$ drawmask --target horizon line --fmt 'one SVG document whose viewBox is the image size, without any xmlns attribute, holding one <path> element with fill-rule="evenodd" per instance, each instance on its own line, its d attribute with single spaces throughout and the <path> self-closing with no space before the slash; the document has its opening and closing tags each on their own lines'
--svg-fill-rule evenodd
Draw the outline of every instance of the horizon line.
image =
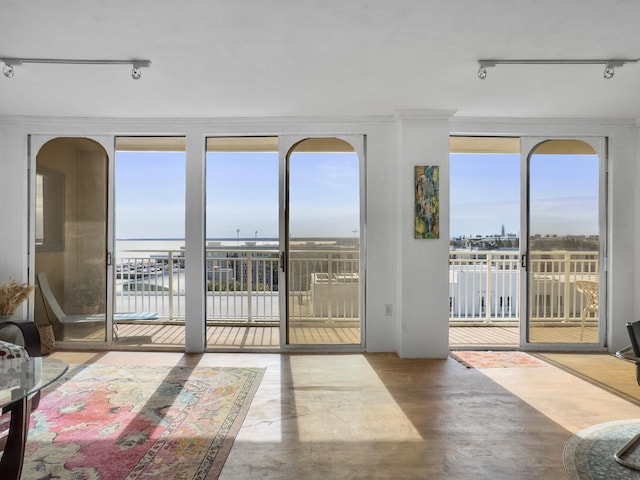
<svg viewBox="0 0 640 480">
<path fill-rule="evenodd" d="M 259 240 L 257 241 L 272 240 L 279 241 L 279 237 L 208 237 L 204 240 L 221 240 L 230 241 L 247 240 L 252 241 Z M 183 237 L 127 237 L 125 238 L 115 238 L 115 240 L 127 241 L 128 240 L 163 240 L 182 241 L 187 240 Z M 319 236 L 297 236 L 291 238 L 303 239 L 301 238 L 315 239 L 338 238 L 358 238 L 360 237 L 346 236 L 323 237 Z"/>
</svg>

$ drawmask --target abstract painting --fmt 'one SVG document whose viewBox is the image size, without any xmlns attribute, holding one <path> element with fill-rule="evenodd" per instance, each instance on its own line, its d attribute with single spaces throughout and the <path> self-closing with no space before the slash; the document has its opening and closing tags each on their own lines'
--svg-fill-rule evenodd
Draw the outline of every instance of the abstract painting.
<svg viewBox="0 0 640 480">
<path fill-rule="evenodd" d="M 439 166 L 415 166 L 415 210 L 414 214 L 415 236 L 416 239 L 435 239 L 439 238 Z"/>
</svg>

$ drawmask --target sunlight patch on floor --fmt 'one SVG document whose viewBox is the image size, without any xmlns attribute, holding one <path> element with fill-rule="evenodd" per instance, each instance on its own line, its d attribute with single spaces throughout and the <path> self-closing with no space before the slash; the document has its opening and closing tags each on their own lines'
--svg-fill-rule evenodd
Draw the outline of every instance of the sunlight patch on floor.
<svg viewBox="0 0 640 480">
<path fill-rule="evenodd" d="M 392 442 L 413 441 L 423 441 L 422 437 L 376 373 L 363 356 L 340 356 L 325 355 L 320 369 L 317 361 L 306 356 L 290 356 L 291 377 L 294 385 L 293 395 L 296 407 L 297 426 L 300 442 L 333 442 L 337 439 L 343 442 L 367 442 L 388 441 Z"/>
<path fill-rule="evenodd" d="M 635 418 L 640 418 L 640 407 L 564 371 L 553 366 L 530 368 L 522 367 L 477 369 L 483 374 L 570 432 L 575 433 L 591 425 L 608 421 Z M 559 391 L 564 393 L 558 395 Z"/>
</svg>

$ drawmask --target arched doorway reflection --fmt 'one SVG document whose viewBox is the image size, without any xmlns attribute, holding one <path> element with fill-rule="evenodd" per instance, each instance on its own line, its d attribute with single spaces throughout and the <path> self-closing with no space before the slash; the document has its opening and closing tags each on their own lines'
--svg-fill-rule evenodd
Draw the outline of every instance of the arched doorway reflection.
<svg viewBox="0 0 640 480">
<path fill-rule="evenodd" d="M 44 144 L 36 155 L 35 204 L 32 211 L 35 218 L 35 263 L 36 277 L 39 284 L 35 305 L 35 320 L 38 325 L 52 330 L 56 341 L 67 341 L 104 342 L 106 333 L 106 316 L 107 294 L 106 282 L 107 254 L 107 197 L 108 155 L 104 148 L 94 140 L 83 138 L 55 138 Z"/>
</svg>

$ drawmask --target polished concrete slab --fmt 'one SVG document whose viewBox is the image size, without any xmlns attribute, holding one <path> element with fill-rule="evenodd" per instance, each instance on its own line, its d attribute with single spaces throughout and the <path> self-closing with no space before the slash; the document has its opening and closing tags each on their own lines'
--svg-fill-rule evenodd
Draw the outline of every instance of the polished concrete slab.
<svg viewBox="0 0 640 480">
<path fill-rule="evenodd" d="M 279 479 L 566 479 L 562 461 L 563 446 L 573 433 L 589 425 L 611 420 L 640 417 L 639 407 L 553 366 L 470 369 L 451 359 L 400 359 L 394 354 L 220 354 L 188 355 L 177 353 L 135 352 L 81 353 L 65 352 L 54 355 L 76 363 L 84 362 L 218 366 L 257 366 L 266 368 L 266 373 L 220 477 L 224 480 Z"/>
</svg>

